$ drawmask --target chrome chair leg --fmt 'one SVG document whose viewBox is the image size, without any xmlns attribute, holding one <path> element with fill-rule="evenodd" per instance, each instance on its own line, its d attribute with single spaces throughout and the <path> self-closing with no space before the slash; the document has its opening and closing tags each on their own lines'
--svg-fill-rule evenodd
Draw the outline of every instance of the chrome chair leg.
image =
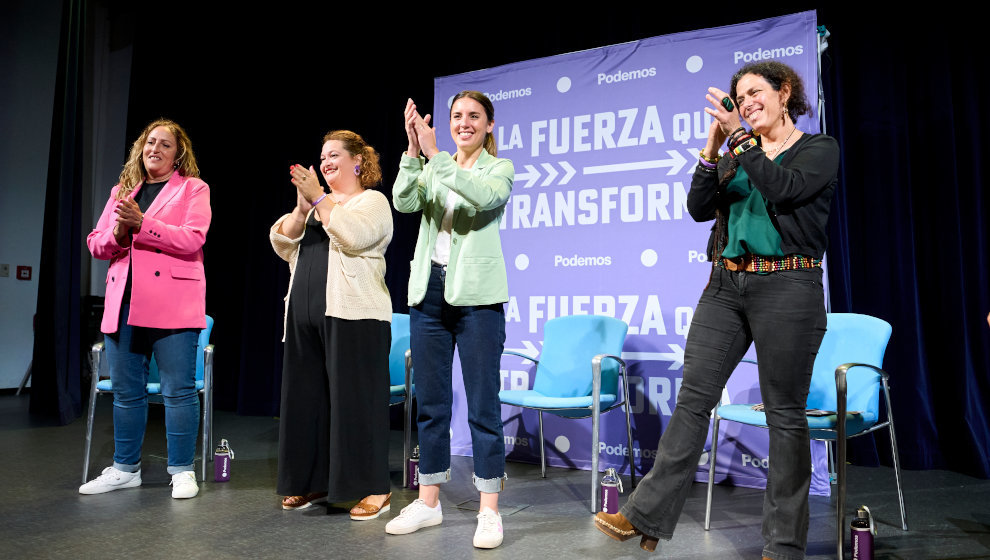
<svg viewBox="0 0 990 560">
<path fill-rule="evenodd" d="M 626 422 L 626 426 L 629 455 L 629 460 L 631 483 L 632 488 L 636 488 L 636 481 L 635 464 L 633 450 L 633 441 L 631 428 L 630 411 L 629 409 L 631 404 L 629 392 L 628 382 L 625 365 L 620 364 L 623 379 L 624 401 L 624 409 Z"/>
<path fill-rule="evenodd" d="M 90 395 L 88 410 L 84 460 L 82 475 L 82 485 L 88 481 L 88 473 L 91 451 L 91 447 L 97 391 L 97 385 L 99 381 L 103 344 L 102 342 L 93 345 L 90 354 L 91 371 L 92 373 Z"/>
<path fill-rule="evenodd" d="M 599 432 L 600 426 L 600 411 L 596 401 L 593 412 L 592 443 L 591 461 L 592 459 L 591 472 L 591 513 L 597 513 L 599 502 L 599 488 L 597 479 L 599 474 L 599 444 L 600 436 Z"/>
<path fill-rule="evenodd" d="M 403 454 L 403 460 L 402 464 L 403 472 L 403 487 L 407 488 L 409 484 L 409 462 L 411 455 L 411 434 L 412 412 L 412 369 L 411 350 L 406 350 L 404 355 L 405 373 L 405 390 L 404 417 L 403 421 L 404 427 Z"/>
<path fill-rule="evenodd" d="M 895 433 L 894 423 L 892 415 L 889 391 L 887 383 L 887 379 L 883 376 L 882 381 L 887 410 L 888 426 L 891 441 L 892 455 L 894 466 L 902 524 L 902 530 L 907 531 L 906 511 L 902 487 L 902 481 L 899 457 Z"/>
<path fill-rule="evenodd" d="M 540 442 L 541 464 L 541 477 L 546 479 L 546 465 L 545 448 L 544 437 L 543 414 L 543 410 L 538 411 L 539 425 L 539 438 Z"/>
<path fill-rule="evenodd" d="M 707 532 L 710 528 L 711 510 L 712 505 L 714 481 L 719 431 L 719 426 L 720 418 L 717 413 L 717 407 L 715 408 L 714 420 L 711 439 L 712 443 L 711 453 L 709 459 L 710 464 L 709 469 L 705 519 L 705 529 Z"/>
</svg>

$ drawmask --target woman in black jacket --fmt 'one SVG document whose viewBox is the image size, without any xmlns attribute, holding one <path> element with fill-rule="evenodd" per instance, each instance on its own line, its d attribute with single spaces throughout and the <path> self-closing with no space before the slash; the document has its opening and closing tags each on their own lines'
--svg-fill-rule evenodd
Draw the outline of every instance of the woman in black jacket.
<svg viewBox="0 0 990 560">
<path fill-rule="evenodd" d="M 682 386 L 675 410 L 660 441 L 655 465 L 618 514 L 597 514 L 595 527 L 620 541 L 642 534 L 641 547 L 653 551 L 659 538 L 670 539 L 688 492 L 709 427 L 710 412 L 719 399 L 728 378 L 752 342 L 759 357 L 759 384 L 769 427 L 771 457 L 763 515 L 764 559 L 804 559 L 808 524 L 808 495 L 811 473 L 808 424 L 805 411 L 813 364 L 826 327 L 821 261 L 827 242 L 826 227 L 840 159 L 837 143 L 829 136 L 805 134 L 795 127 L 796 117 L 810 112 L 801 78 L 789 67 L 773 60 L 746 65 L 733 76 L 728 94 L 709 87 L 707 112 L 714 117 L 706 146 L 694 174 L 687 209 L 696 221 L 716 220 L 708 247 L 713 272 L 697 306 L 686 344 Z M 725 141 L 728 149 L 721 157 L 718 150 Z M 752 128 L 744 130 L 740 118 Z"/>
</svg>

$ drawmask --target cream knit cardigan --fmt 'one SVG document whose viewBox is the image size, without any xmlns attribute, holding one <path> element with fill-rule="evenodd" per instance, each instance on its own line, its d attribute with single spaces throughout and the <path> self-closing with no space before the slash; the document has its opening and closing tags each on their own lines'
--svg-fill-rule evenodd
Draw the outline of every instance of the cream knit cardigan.
<svg viewBox="0 0 990 560">
<path fill-rule="evenodd" d="M 326 315 L 348 320 L 373 319 L 390 322 L 392 310 L 391 299 L 385 281 L 386 264 L 384 254 L 392 238 L 393 226 L 390 204 L 383 194 L 375 190 L 366 190 L 345 203 L 333 206 L 325 230 L 330 238 L 326 293 Z M 285 297 L 286 320 L 300 243 L 306 232 L 294 239 L 278 233 L 279 227 L 292 214 L 285 214 L 270 228 L 270 241 L 277 255 L 289 263 L 290 271 L 289 290 Z"/>
</svg>

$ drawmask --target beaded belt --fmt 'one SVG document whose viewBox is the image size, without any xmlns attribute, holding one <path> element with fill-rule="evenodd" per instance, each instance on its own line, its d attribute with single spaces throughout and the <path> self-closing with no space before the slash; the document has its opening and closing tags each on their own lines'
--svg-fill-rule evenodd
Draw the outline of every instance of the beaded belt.
<svg viewBox="0 0 990 560">
<path fill-rule="evenodd" d="M 796 254 L 787 255 L 782 257 L 765 257 L 751 254 L 747 254 L 742 256 L 733 258 L 723 258 L 716 262 L 716 265 L 731 271 L 742 271 L 764 273 L 786 270 L 821 267 L 821 259 L 816 259 L 802 255 Z"/>
</svg>

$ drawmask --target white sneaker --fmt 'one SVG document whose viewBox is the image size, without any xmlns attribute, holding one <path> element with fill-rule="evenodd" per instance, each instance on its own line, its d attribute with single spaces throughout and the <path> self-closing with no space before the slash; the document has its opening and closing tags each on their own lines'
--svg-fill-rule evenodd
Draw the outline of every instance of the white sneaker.
<svg viewBox="0 0 990 560">
<path fill-rule="evenodd" d="M 479 548 L 490 549 L 498 547 L 503 541 L 503 526 L 500 514 L 489 508 L 485 507 L 477 514 L 478 524 L 473 540 L 474 547 Z"/>
<path fill-rule="evenodd" d="M 194 471 L 183 471 L 172 475 L 172 497 L 175 499 L 191 498 L 197 495 L 199 490 Z"/>
<path fill-rule="evenodd" d="M 108 492 L 119 489 L 137 487 L 142 484 L 140 471 L 131 473 L 122 471 L 111 466 L 104 469 L 98 477 L 80 486 L 78 491 L 82 494 L 87 495 L 99 494 Z"/>
<path fill-rule="evenodd" d="M 432 508 L 427 505 L 422 499 L 416 499 L 412 503 L 401 510 L 400 514 L 387 523 L 385 529 L 387 534 L 399 535 L 411 533 L 425 527 L 439 525 L 442 521 L 442 512 L 439 500 L 436 507 Z"/>
</svg>

